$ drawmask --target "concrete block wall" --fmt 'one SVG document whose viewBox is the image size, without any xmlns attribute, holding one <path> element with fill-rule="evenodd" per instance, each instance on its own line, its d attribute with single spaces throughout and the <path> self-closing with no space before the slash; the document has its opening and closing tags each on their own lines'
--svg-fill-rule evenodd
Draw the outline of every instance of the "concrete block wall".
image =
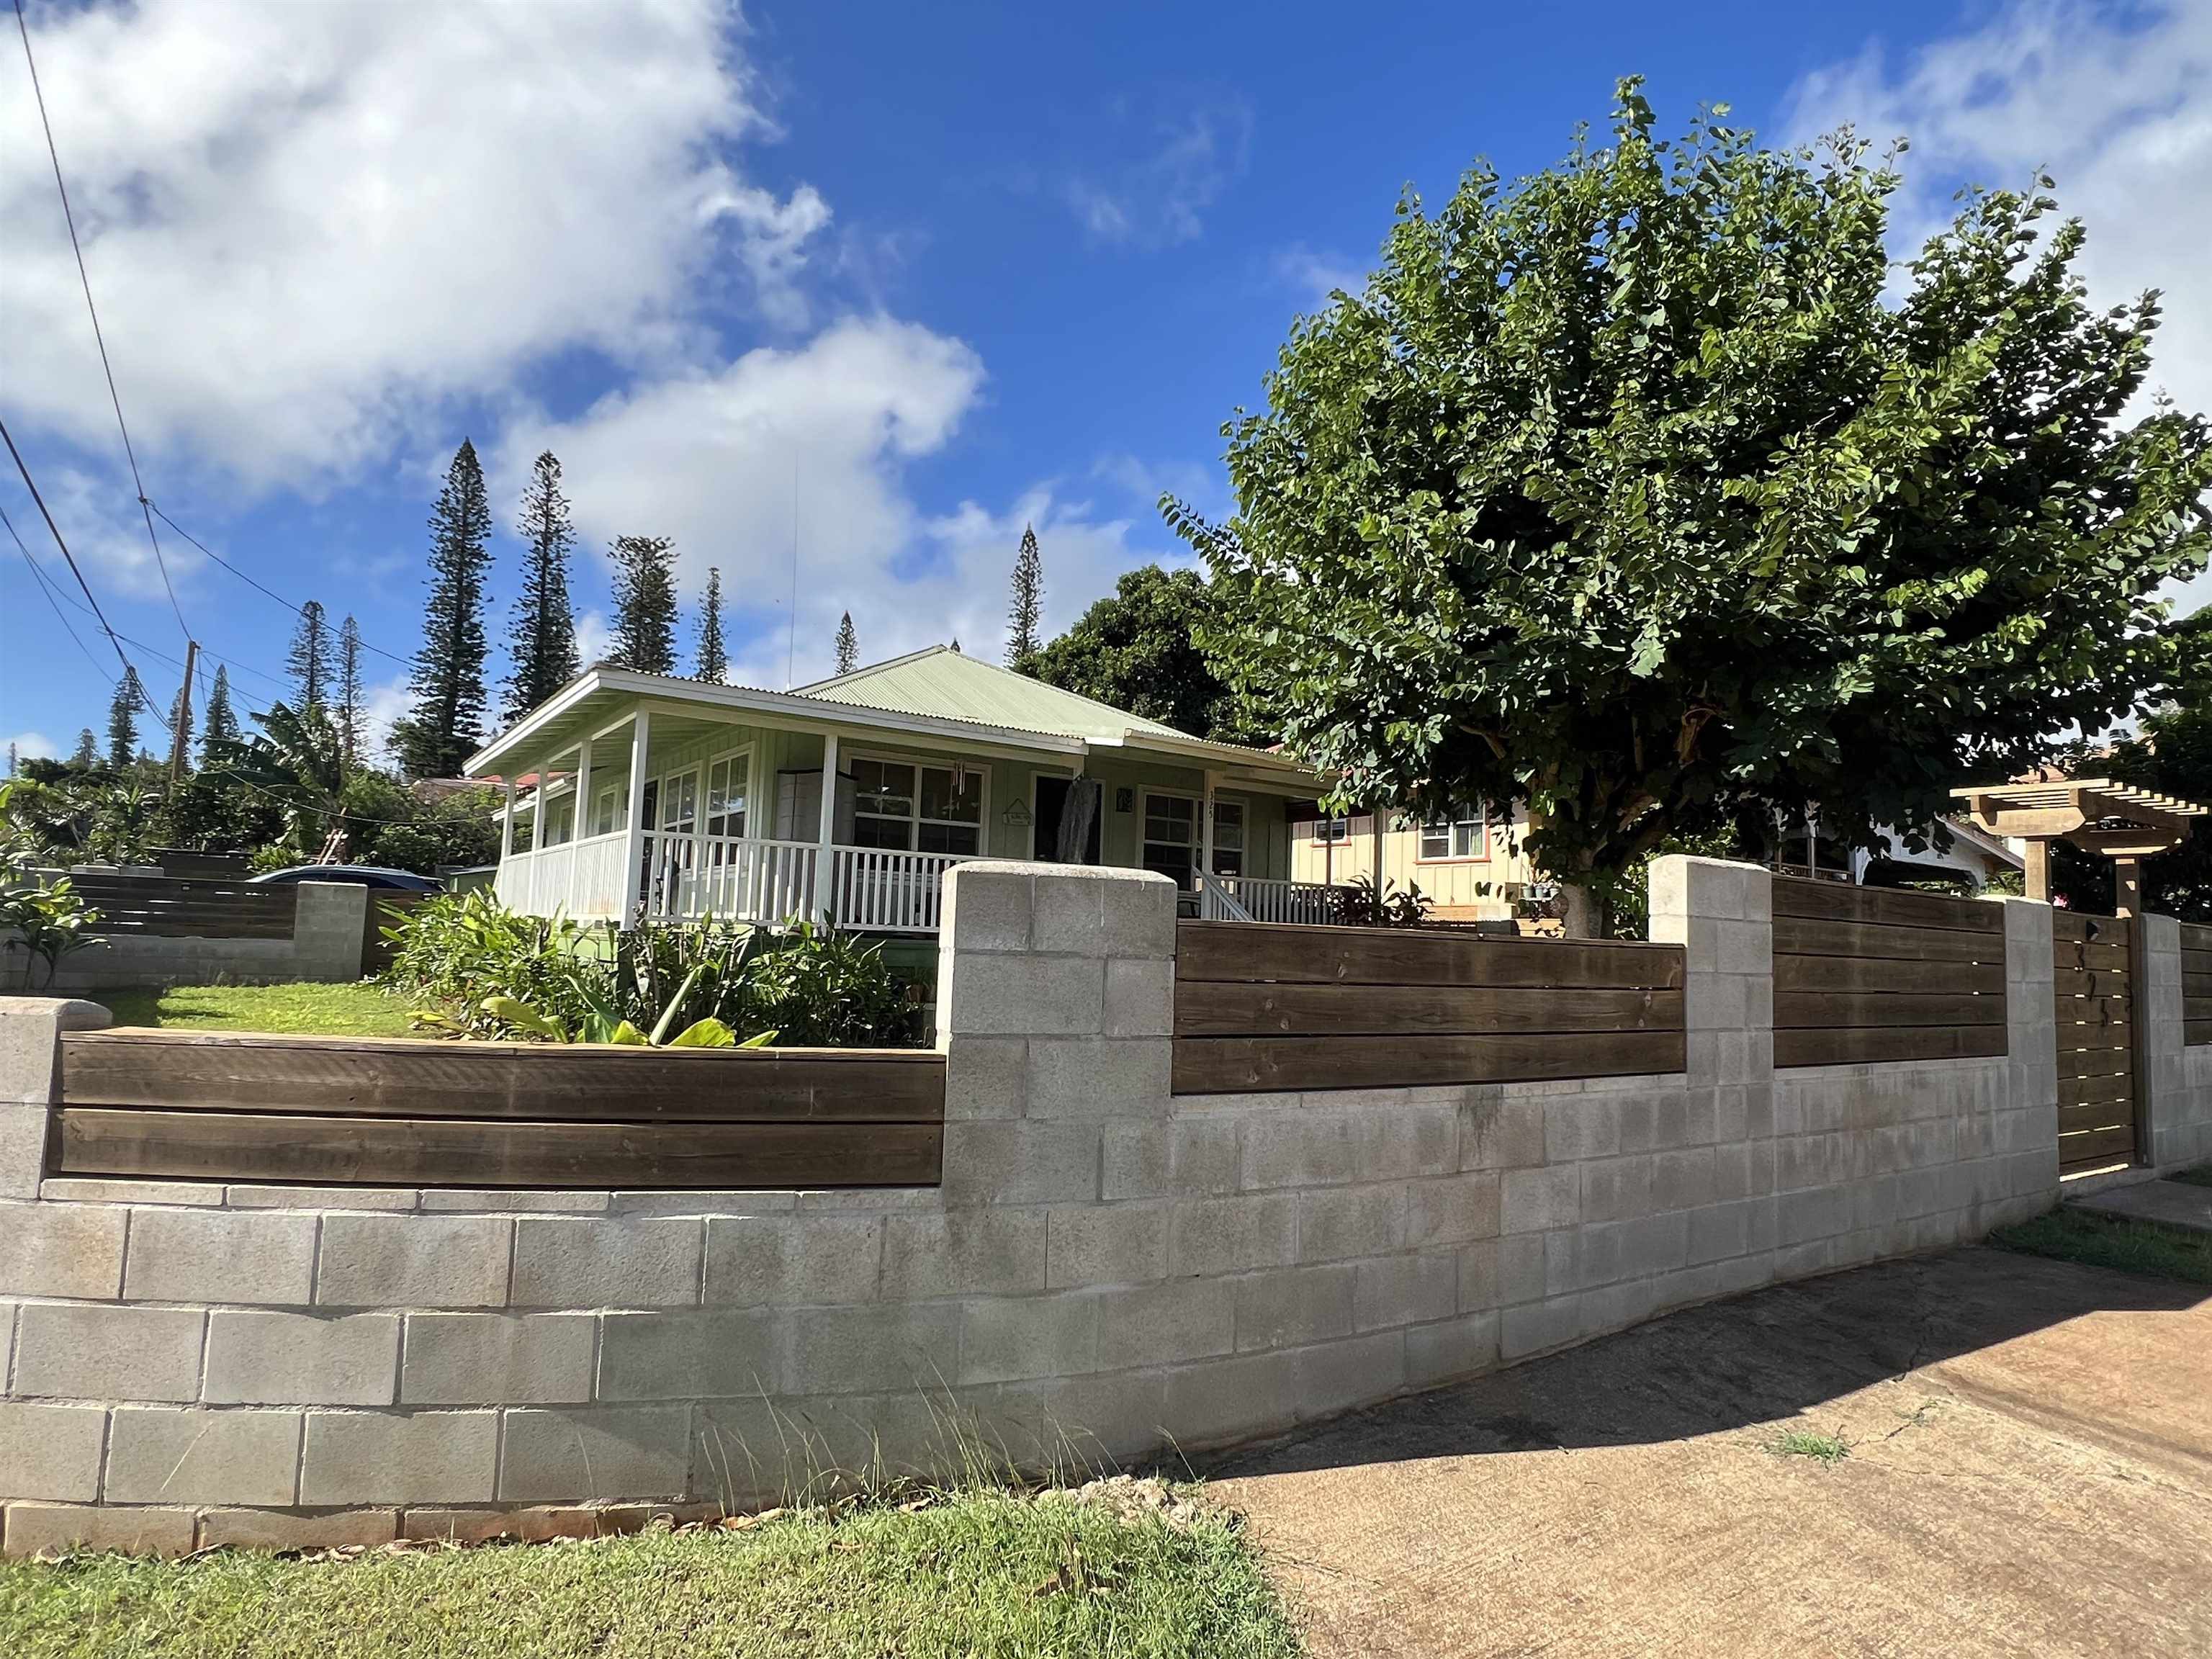
<svg viewBox="0 0 2212 1659">
<path fill-rule="evenodd" d="M 343 982 L 359 979 L 370 890 L 358 884 L 304 882 L 299 884 L 294 933 L 291 939 L 206 936 L 109 935 L 64 959 L 46 991 L 58 996 L 94 988 L 212 983 Z"/>
<path fill-rule="evenodd" d="M 597 1524 L 574 1505 L 700 1510 L 774 1498 L 823 1468 L 941 1463 L 955 1420 L 1030 1460 L 1225 1443 L 1517 1360 L 1719 1294 L 1963 1237 L 2048 1206 L 2057 1191 L 2049 937 L 2021 922 L 2013 1055 L 2004 1060 L 1774 1073 L 1770 908 L 1764 871 L 1671 859 L 1653 871 L 1654 935 L 1687 947 L 1687 1071 L 1589 1081 L 1178 1097 L 1170 1088 L 1176 930 L 1171 885 L 1146 873 L 978 861 L 948 879 L 939 990 L 948 1098 L 942 1186 L 865 1192 L 501 1193 L 38 1179 L 31 1154 L 0 1169 L 0 1548 L 20 1553 L 74 1540 L 158 1550 L 229 1540 L 286 1545 Z M 43 1113 L 57 1032 L 82 1006 L 0 1004 L 7 1099 Z"/>
<path fill-rule="evenodd" d="M 2167 1173 L 2212 1160 L 2212 1044 L 2186 1045 L 2184 1019 L 2180 924 L 2172 918 L 2147 915 L 2137 924 L 2142 928 L 2143 994 L 2142 999 L 2143 1081 L 2148 1091 L 2147 1163 Z"/>
</svg>

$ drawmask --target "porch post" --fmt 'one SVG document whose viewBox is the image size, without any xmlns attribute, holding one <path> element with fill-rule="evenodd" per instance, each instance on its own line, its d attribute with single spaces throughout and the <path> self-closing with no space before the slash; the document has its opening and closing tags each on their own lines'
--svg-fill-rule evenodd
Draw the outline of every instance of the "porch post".
<svg viewBox="0 0 2212 1659">
<path fill-rule="evenodd" d="M 590 811 L 592 741 L 588 736 L 579 744 L 579 759 L 573 798 L 571 842 L 580 842 L 591 832 Z M 571 853 L 566 892 L 566 914 L 574 917 L 578 912 L 578 889 L 580 854 Z"/>
<path fill-rule="evenodd" d="M 839 765 L 837 734 L 824 732 L 817 840 L 817 858 L 813 883 L 813 908 L 817 923 L 826 927 L 832 922 L 836 787 Z"/>
<path fill-rule="evenodd" d="M 515 781 L 511 767 L 504 781 L 504 810 L 501 816 L 501 829 L 500 861 L 503 867 L 512 855 L 514 822 L 516 796 Z"/>
<path fill-rule="evenodd" d="M 1204 775 L 1200 831 L 1200 861 L 1201 872 L 1210 878 L 1214 873 L 1213 843 L 1214 829 L 1216 774 L 1208 769 Z"/>
<path fill-rule="evenodd" d="M 637 712 L 633 729 L 628 790 L 624 869 L 617 891 L 620 901 L 620 927 L 628 931 L 641 914 L 643 902 L 651 889 L 642 883 L 645 848 L 645 827 L 642 821 L 649 732 L 649 711 L 641 706 Z"/>
</svg>

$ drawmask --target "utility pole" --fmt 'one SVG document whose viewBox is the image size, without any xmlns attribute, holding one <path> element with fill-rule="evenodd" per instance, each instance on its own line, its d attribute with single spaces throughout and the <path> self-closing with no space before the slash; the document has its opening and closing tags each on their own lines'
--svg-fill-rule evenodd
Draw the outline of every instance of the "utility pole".
<svg viewBox="0 0 2212 1659">
<path fill-rule="evenodd" d="M 180 781 L 186 755 L 193 679 L 198 647 L 196 640 L 188 639 L 183 680 L 173 715 L 173 744 L 169 766 L 170 781 L 173 788 Z"/>
</svg>

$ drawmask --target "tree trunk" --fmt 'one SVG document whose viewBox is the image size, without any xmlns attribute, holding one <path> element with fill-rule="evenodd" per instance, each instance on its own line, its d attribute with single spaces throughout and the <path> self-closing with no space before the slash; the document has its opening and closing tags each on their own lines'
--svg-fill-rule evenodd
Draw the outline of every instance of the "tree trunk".
<svg viewBox="0 0 2212 1659">
<path fill-rule="evenodd" d="M 1570 939 L 1590 939 L 1599 936 L 1598 905 L 1590 890 L 1584 886 L 1561 880 L 1559 884 L 1561 905 L 1563 935 Z"/>
</svg>

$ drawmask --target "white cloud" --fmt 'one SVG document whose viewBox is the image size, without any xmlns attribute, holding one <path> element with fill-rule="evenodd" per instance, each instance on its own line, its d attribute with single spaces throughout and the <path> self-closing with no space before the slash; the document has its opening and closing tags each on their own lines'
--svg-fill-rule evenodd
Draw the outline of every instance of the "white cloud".
<svg viewBox="0 0 2212 1659">
<path fill-rule="evenodd" d="M 42 732 L 35 730 L 26 730 L 14 734 L 7 741 L 18 760 L 58 758 L 59 751 L 55 744 Z"/>
<path fill-rule="evenodd" d="M 395 723 L 407 713 L 412 698 L 404 677 L 367 686 L 363 696 L 362 728 L 358 740 L 365 759 L 386 763 L 390 758 L 389 744 Z"/>
<path fill-rule="evenodd" d="M 1949 217 L 1948 194 L 1960 179 L 2024 189 L 2040 168 L 2055 178 L 2061 210 L 2084 220 L 2089 235 L 2079 265 L 2096 304 L 2119 305 L 2150 287 L 2163 290 L 2166 313 L 2154 343 L 2153 380 L 2186 409 L 2212 410 L 2212 299 L 2204 284 L 2206 227 L 2212 224 L 2212 6 L 2189 0 L 2125 7 L 2044 0 L 2006 6 L 1977 29 L 1938 41 L 1894 64 L 1875 45 L 1854 59 L 1808 76 L 1796 89 L 1791 126 L 1802 137 L 1850 122 L 1878 143 L 1902 134 L 1911 143 L 1905 164 L 1913 191 L 1899 227 L 1899 249 Z M 2212 575 L 2190 585 L 2182 609 L 2212 601 Z"/>
<path fill-rule="evenodd" d="M 1165 100 L 1140 111 L 1116 111 L 1121 126 L 1135 128 L 1143 147 L 1134 159 L 1109 168 L 1079 173 L 1062 186 L 1066 200 L 1091 240 L 1156 249 L 1194 240 L 1203 233 L 1205 214 L 1246 165 L 1254 121 L 1249 106 L 1226 96 L 1205 107 L 1191 108 Z"/>
<path fill-rule="evenodd" d="M 1364 293 L 1370 274 L 1367 267 L 1350 257 L 1315 250 L 1301 241 L 1279 252 L 1273 263 L 1275 279 L 1297 292 L 1316 309 L 1326 307 L 1339 290 L 1356 295 Z"/>
<path fill-rule="evenodd" d="M 580 665 L 587 667 L 601 660 L 609 654 L 613 644 L 612 629 L 605 615 L 598 610 L 587 610 L 575 618 L 574 632 L 578 660 Z"/>
<path fill-rule="evenodd" d="M 409 439 L 411 423 L 458 398 L 498 399 L 553 352 L 586 349 L 630 366 L 665 364 L 696 347 L 694 302 L 732 270 L 779 325 L 805 323 L 795 277 L 830 209 L 804 185 L 784 200 L 739 175 L 729 153 L 738 140 L 769 135 L 727 0 L 605 0 L 552 7 L 325 1 L 316 4 L 109 3 L 34 10 L 34 45 L 106 337 L 142 458 L 177 451 L 218 463 L 250 487 L 346 475 Z M 21 56 L 0 52 L 0 299 L 9 317 L 8 377 L 12 406 L 79 444 L 112 447 L 115 435 Z"/>
</svg>

